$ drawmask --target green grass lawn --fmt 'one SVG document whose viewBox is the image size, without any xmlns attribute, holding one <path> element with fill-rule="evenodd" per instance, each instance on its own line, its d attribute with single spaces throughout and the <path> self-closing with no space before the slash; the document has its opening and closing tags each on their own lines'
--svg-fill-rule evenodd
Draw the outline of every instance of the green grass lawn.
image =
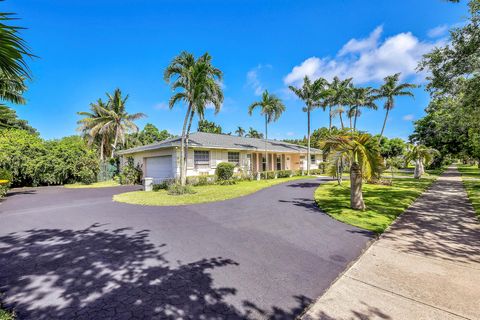
<svg viewBox="0 0 480 320">
<path fill-rule="evenodd" d="M 169 195 L 166 190 L 162 190 L 154 192 L 137 191 L 124 193 L 113 196 L 114 201 L 140 205 L 163 206 L 171 206 L 220 201 L 247 195 L 268 187 L 289 181 L 303 179 L 313 177 L 301 176 L 294 177 L 255 181 L 241 181 L 234 185 L 210 185 L 193 187 L 196 193 L 192 194 L 178 195 Z"/>
<path fill-rule="evenodd" d="M 110 181 L 97 182 L 90 184 L 74 183 L 76 184 L 67 184 L 63 186 L 66 188 L 73 188 L 71 189 L 80 188 L 96 188 L 113 187 L 120 186 L 120 184 L 116 181 L 112 180 L 108 180 Z"/>
<path fill-rule="evenodd" d="M 0 308 L 0 320 L 14 320 L 15 318 L 12 313 L 6 311 Z"/>
<path fill-rule="evenodd" d="M 459 165 L 458 168 L 462 175 L 464 185 L 466 189 L 469 198 L 478 216 L 480 216 L 480 170 L 477 165 L 471 166 Z"/>
<path fill-rule="evenodd" d="M 394 178 L 391 186 L 368 184 L 363 184 L 363 195 L 367 210 L 361 211 L 350 209 L 350 181 L 344 181 L 340 186 L 335 182 L 330 182 L 319 187 L 315 193 L 315 199 L 319 207 L 325 212 L 337 220 L 380 234 L 402 213 L 433 183 L 438 175 L 426 175 L 420 179 L 408 178 Z"/>
</svg>

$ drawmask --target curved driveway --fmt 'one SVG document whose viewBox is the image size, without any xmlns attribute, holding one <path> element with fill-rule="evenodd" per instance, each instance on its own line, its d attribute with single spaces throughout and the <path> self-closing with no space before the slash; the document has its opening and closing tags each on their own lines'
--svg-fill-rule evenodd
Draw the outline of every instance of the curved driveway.
<svg viewBox="0 0 480 320">
<path fill-rule="evenodd" d="M 324 291 L 329 285 L 366 246 L 372 235 L 354 227 L 335 221 L 319 211 L 312 200 L 314 190 L 324 180 L 319 179 L 295 181 L 275 186 L 244 197 L 215 203 L 173 207 L 147 207 L 112 202 L 111 195 L 133 189 L 129 187 L 94 189 L 67 189 L 60 187 L 49 187 L 15 191 L 0 205 L 0 291 L 5 295 L 0 297 L 8 307 L 14 307 L 20 319 L 243 319 L 255 318 L 293 319 L 307 305 Z"/>
</svg>

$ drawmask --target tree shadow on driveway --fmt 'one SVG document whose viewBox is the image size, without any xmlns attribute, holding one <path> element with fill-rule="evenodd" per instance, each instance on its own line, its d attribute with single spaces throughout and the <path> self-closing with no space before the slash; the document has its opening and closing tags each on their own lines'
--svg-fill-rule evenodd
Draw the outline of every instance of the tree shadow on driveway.
<svg viewBox="0 0 480 320">
<path fill-rule="evenodd" d="M 312 301 L 307 297 L 297 296 L 298 307 L 288 311 L 273 306 L 271 310 L 262 310 L 252 302 L 244 301 L 242 310 L 225 301 L 228 297 L 236 294 L 237 290 L 232 287 L 214 287 L 211 273 L 212 269 L 229 266 L 234 267 L 239 264 L 231 259 L 220 257 L 207 258 L 184 264 L 180 262 L 173 264 L 165 259 L 165 253 L 160 252 L 166 245 L 156 246 L 148 240 L 149 230 L 134 231 L 128 228 L 108 230 L 98 223 L 82 230 L 36 229 L 18 233 L 13 233 L 0 237 L 0 291 L 5 293 L 4 297 L 7 308 L 13 308 L 21 319 L 227 319 L 248 319 L 261 317 L 273 319 L 293 319 Z"/>
</svg>

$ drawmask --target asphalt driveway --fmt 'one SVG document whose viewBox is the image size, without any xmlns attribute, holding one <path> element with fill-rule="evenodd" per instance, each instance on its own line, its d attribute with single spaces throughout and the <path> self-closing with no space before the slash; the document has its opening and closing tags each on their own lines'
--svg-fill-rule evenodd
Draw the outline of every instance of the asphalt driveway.
<svg viewBox="0 0 480 320">
<path fill-rule="evenodd" d="M 133 189 L 129 187 L 94 189 L 67 189 L 60 187 L 49 187 L 14 191 L 0 205 L 0 291 L 5 294 L 0 297 L 7 306 L 16 310 L 19 319 L 247 319 L 254 318 L 293 319 L 314 299 L 325 291 L 330 284 L 366 246 L 372 234 L 334 220 L 319 211 L 313 201 L 313 192 L 323 179 L 319 179 L 295 181 L 265 189 L 245 197 L 214 203 L 174 207 L 147 207 L 112 202 L 112 195 Z"/>
</svg>

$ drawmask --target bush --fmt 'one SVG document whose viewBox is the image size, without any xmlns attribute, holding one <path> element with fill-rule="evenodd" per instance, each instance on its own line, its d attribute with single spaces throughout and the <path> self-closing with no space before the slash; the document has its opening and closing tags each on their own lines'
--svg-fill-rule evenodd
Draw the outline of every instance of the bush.
<svg viewBox="0 0 480 320">
<path fill-rule="evenodd" d="M 300 169 L 299 170 L 295 170 L 294 172 L 294 176 L 300 176 L 304 175 L 305 171 Z"/>
<path fill-rule="evenodd" d="M 233 163 L 223 162 L 218 164 L 215 173 L 216 176 L 219 181 L 231 180 L 233 176 L 234 172 L 235 165 Z"/>
<path fill-rule="evenodd" d="M 321 169 L 311 169 L 310 172 L 311 175 L 321 175 L 323 172 L 323 170 Z"/>
<path fill-rule="evenodd" d="M 152 188 L 153 188 L 153 191 L 166 190 L 168 189 L 169 185 L 176 183 L 174 181 L 174 180 L 165 180 L 158 184 L 154 184 Z"/>
<path fill-rule="evenodd" d="M 260 173 L 261 180 L 262 179 L 274 179 L 275 177 L 275 171 L 264 171 Z"/>
<path fill-rule="evenodd" d="M 195 176 L 187 177 L 187 184 L 193 185 L 194 186 L 211 185 L 215 183 L 215 176 L 211 175 L 203 175 L 199 176 Z"/>
<path fill-rule="evenodd" d="M 168 186 L 167 190 L 169 195 L 177 195 L 190 194 L 194 194 L 195 192 L 192 186 L 188 185 L 182 186 L 181 184 L 175 183 L 168 185 Z"/>
<path fill-rule="evenodd" d="M 6 194 L 11 184 L 13 177 L 10 171 L 3 169 L 0 168 L 0 199 L 4 197 Z"/>
<path fill-rule="evenodd" d="M 285 178 L 289 177 L 293 174 L 291 170 L 279 170 L 281 171 L 277 171 L 277 177 L 280 178 Z"/>
<path fill-rule="evenodd" d="M 131 156 L 127 158 L 127 163 L 126 165 L 122 167 L 122 170 L 120 174 L 120 183 L 123 184 L 139 184 L 142 178 L 142 170 L 140 165 L 139 164 L 135 165 L 134 160 Z"/>
</svg>

